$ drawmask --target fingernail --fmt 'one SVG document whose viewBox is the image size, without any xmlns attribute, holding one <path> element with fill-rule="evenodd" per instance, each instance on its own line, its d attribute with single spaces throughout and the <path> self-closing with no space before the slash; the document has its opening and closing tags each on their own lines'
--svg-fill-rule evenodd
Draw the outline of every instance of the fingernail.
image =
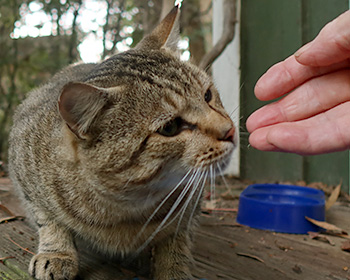
<svg viewBox="0 0 350 280">
<path fill-rule="evenodd" d="M 294 55 L 297 57 L 299 57 L 301 55 L 310 48 L 312 44 L 311 43 L 313 42 L 310 42 L 308 43 L 302 47 L 296 52 L 295 53 Z"/>
</svg>

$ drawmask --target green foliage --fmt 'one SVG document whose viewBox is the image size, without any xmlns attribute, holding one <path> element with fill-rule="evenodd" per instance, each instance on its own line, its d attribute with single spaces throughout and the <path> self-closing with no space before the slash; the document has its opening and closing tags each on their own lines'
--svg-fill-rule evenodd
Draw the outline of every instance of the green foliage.
<svg viewBox="0 0 350 280">
<path fill-rule="evenodd" d="M 82 0 L 0 0 L 0 51 L 1 55 L 0 66 L 0 161 L 6 161 L 7 147 L 7 140 L 13 114 L 16 107 L 26 96 L 29 91 L 48 80 L 53 74 L 63 67 L 74 62 L 81 60 L 78 47 L 87 37 L 92 36 L 102 41 L 103 50 L 101 54 L 102 59 L 116 53 L 120 44 L 126 48 L 135 46 L 145 34 L 150 32 L 158 22 L 161 13 L 163 0 L 96 0 L 92 1 Z M 99 18 L 92 19 L 90 24 L 83 23 L 88 19 L 94 16 L 94 12 L 91 13 L 91 1 L 99 7 Z M 22 28 L 29 28 L 30 22 L 29 17 L 36 22 L 31 28 L 31 32 L 23 33 Z M 199 0 L 188 0 L 189 3 L 196 2 L 192 10 L 197 14 Z M 188 19 L 197 18 L 189 14 Z M 48 34 L 47 26 L 50 26 Z M 203 44 L 200 40 L 198 45 Z"/>
</svg>

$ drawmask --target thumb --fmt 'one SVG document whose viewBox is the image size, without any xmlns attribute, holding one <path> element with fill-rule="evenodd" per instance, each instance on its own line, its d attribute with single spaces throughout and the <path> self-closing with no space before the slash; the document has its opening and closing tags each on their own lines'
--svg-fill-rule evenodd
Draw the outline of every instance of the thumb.
<svg viewBox="0 0 350 280">
<path fill-rule="evenodd" d="M 314 40 L 304 46 L 295 53 L 296 60 L 303 65 L 314 66 L 327 66 L 350 58 L 350 11 L 347 11 L 325 26 Z"/>
</svg>

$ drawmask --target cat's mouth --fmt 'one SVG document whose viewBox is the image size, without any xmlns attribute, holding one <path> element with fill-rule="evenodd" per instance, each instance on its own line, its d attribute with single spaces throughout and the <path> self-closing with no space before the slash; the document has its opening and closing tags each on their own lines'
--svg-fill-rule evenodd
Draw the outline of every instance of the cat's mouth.
<svg viewBox="0 0 350 280">
<path fill-rule="evenodd" d="M 206 151 L 205 151 L 197 158 L 196 167 L 205 170 L 207 170 L 213 167 L 214 167 L 216 171 L 220 172 L 220 173 L 226 169 L 229 164 L 235 145 L 232 143 L 226 143 L 224 147 L 220 149 L 210 148 Z"/>
</svg>

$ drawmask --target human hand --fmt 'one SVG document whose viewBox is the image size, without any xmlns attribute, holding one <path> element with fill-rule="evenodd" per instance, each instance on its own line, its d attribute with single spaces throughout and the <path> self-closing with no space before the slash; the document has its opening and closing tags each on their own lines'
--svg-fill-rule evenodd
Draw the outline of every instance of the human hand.
<svg viewBox="0 0 350 280">
<path fill-rule="evenodd" d="M 286 95 L 280 100 L 262 107 L 253 113 L 248 119 L 246 125 L 250 133 L 249 141 L 252 146 L 260 150 L 269 151 L 280 151 L 301 154 L 318 154 L 344 150 L 350 148 L 350 11 L 347 11 L 325 26 L 314 40 L 303 47 L 287 59 L 271 67 L 258 81 L 255 88 L 255 94 L 258 99 L 265 101 L 270 100 Z"/>
</svg>

